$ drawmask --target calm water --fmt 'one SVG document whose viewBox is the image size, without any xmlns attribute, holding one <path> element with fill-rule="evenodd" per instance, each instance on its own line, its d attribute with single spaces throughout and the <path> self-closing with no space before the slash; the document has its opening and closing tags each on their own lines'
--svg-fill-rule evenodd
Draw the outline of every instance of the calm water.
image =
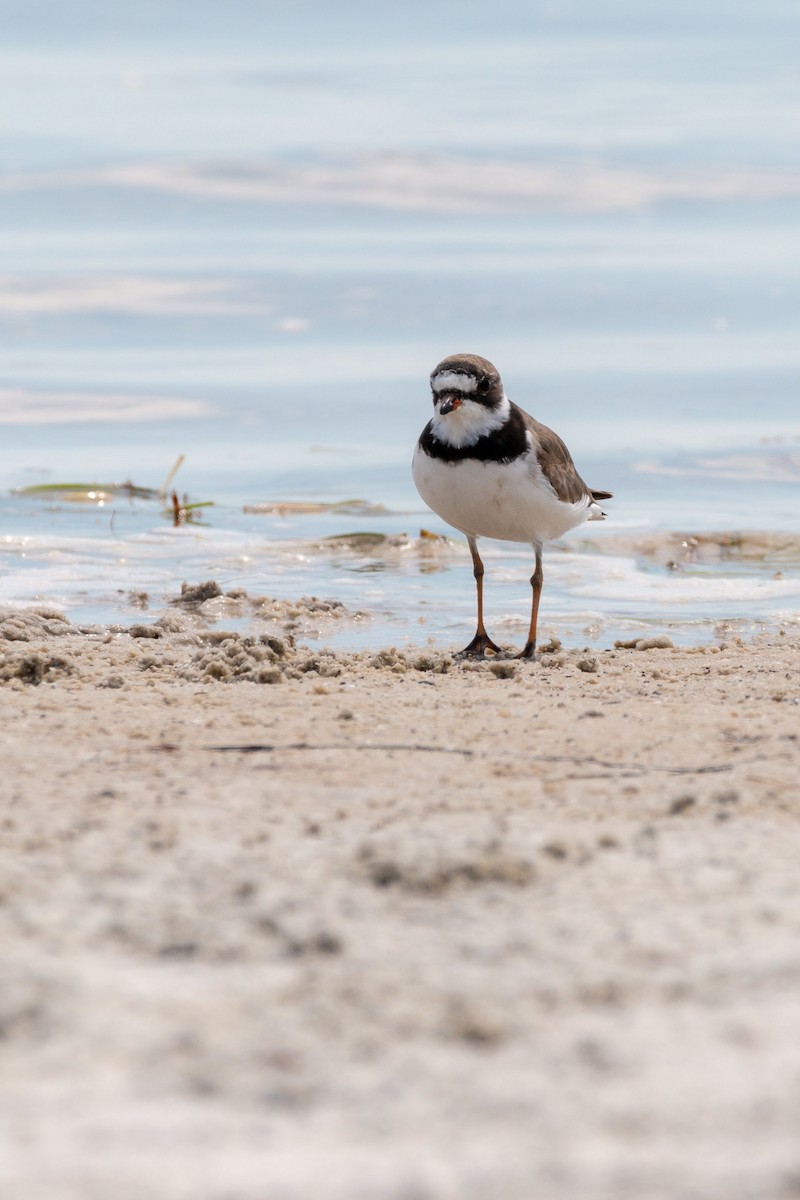
<svg viewBox="0 0 800 1200">
<path fill-rule="evenodd" d="M 421 528 L 446 532 L 415 496 L 408 469 L 413 442 L 429 414 L 428 371 L 446 353 L 470 349 L 494 360 L 511 396 L 562 433 L 589 483 L 615 492 L 607 524 L 577 531 L 547 553 L 543 627 L 571 640 L 607 640 L 638 628 L 667 628 L 678 641 L 711 636 L 717 624 L 800 620 L 800 339 L 800 69 L 797 64 L 800 10 L 793 2 L 676 4 L 656 15 L 631 2 L 369 4 L 145 2 L 121 13 L 100 2 L 2 1 L 0 236 L 0 601 L 57 603 L 79 619 L 141 620 L 128 594 L 148 590 L 153 611 L 188 578 L 274 594 L 335 596 L 374 616 L 339 635 L 338 644 L 463 640 L 472 630 L 472 582 L 465 548 L 433 552 L 416 541 Z M 112 499 L 99 506 L 12 492 L 39 483 L 124 481 L 158 488 L 179 452 L 187 456 L 175 484 L 194 501 L 214 501 L 202 525 L 173 529 L 157 502 Z M 490 627 L 513 639 L 524 635 L 530 565 L 525 547 L 488 546 Z M 380 513 L 251 514 L 244 507 L 266 501 L 339 501 L 356 497 L 383 507 Z M 321 539 L 355 531 L 409 535 L 409 543 L 343 550 Z"/>
</svg>

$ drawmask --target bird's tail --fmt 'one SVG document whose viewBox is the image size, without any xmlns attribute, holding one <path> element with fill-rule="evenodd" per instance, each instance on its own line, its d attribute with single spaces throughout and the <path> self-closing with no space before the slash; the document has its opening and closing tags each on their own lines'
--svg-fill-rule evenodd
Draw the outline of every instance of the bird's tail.
<svg viewBox="0 0 800 1200">
<path fill-rule="evenodd" d="M 589 509 L 588 520 L 604 520 L 606 515 L 597 502 L 603 500 L 612 498 L 613 494 L 609 492 L 600 490 L 590 489 L 590 495 L 592 499 Z"/>
</svg>

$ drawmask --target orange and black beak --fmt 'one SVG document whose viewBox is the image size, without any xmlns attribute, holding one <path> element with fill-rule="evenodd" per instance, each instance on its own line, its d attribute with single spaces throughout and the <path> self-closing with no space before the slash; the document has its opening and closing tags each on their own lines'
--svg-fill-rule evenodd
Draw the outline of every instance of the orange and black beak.
<svg viewBox="0 0 800 1200">
<path fill-rule="evenodd" d="M 448 392 L 442 394 L 440 398 L 439 415 L 445 415 L 458 408 L 463 404 L 463 398 L 458 392 Z"/>
</svg>

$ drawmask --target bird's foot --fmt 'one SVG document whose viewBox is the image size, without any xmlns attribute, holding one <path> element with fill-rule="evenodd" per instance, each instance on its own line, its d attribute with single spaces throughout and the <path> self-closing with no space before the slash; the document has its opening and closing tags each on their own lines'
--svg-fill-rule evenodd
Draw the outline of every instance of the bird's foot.
<svg viewBox="0 0 800 1200">
<path fill-rule="evenodd" d="M 455 655 L 456 658 L 484 658 L 487 650 L 491 651 L 495 654 L 501 654 L 502 650 L 489 637 L 485 632 L 476 632 L 475 636 L 466 648 Z"/>
<path fill-rule="evenodd" d="M 536 657 L 535 650 L 536 645 L 535 642 L 528 642 L 521 652 L 514 657 L 525 660 L 534 661 Z"/>
</svg>

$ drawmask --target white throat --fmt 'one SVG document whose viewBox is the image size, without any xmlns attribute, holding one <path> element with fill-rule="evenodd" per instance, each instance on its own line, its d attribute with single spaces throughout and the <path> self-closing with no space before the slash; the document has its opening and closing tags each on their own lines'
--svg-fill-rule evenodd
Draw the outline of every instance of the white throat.
<svg viewBox="0 0 800 1200">
<path fill-rule="evenodd" d="M 432 431 L 437 440 L 459 449 L 475 444 L 479 439 L 502 427 L 508 419 L 510 412 L 510 402 L 504 394 L 499 404 L 491 409 L 479 402 L 464 396 L 459 407 L 444 415 L 440 415 L 438 400 L 432 421 Z"/>
</svg>

